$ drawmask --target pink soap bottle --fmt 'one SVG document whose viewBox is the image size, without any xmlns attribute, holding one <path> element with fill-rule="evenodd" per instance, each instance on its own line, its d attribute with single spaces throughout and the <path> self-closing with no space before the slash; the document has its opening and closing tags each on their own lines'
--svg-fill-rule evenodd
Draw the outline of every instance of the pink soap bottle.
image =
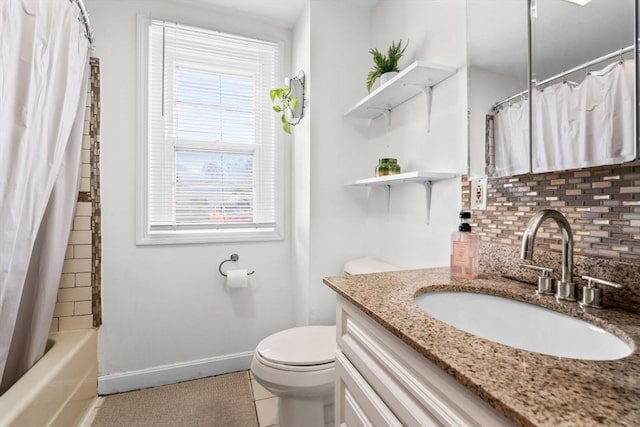
<svg viewBox="0 0 640 427">
<path fill-rule="evenodd" d="M 478 235 L 471 231 L 471 227 L 467 222 L 471 217 L 470 212 L 460 212 L 461 223 L 457 231 L 452 233 L 451 238 L 451 275 L 454 277 L 470 279 L 476 278 L 478 274 L 478 258 L 479 240 Z"/>
</svg>

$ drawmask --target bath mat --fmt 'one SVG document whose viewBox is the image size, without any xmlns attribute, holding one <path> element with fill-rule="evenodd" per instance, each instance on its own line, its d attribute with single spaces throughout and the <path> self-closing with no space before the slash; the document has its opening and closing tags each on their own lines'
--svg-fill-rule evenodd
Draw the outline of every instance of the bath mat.
<svg viewBox="0 0 640 427">
<path fill-rule="evenodd" d="M 99 409 L 91 427 L 120 427 L 124 426 L 141 427 L 205 426 L 210 427 L 258 427 L 256 412 L 248 372 L 244 371 L 164 386 L 107 396 Z"/>
</svg>

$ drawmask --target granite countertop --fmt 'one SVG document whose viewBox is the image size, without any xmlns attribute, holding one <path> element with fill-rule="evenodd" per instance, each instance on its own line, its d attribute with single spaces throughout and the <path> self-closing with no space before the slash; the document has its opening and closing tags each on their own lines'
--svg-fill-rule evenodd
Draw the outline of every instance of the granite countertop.
<svg viewBox="0 0 640 427">
<path fill-rule="evenodd" d="M 325 284 L 467 387 L 519 426 L 640 426 L 640 354 L 635 343 L 640 343 L 640 316 L 620 310 L 607 309 L 583 311 L 577 303 L 558 302 L 551 296 L 537 296 L 534 286 L 503 278 L 483 275 L 473 280 L 451 278 L 448 268 L 439 268 L 358 275 L 329 277 L 324 279 Z M 587 361 L 555 357 L 518 349 L 496 343 L 459 330 L 425 314 L 414 302 L 415 295 L 436 290 L 474 291 L 503 296 L 536 304 L 583 319 L 614 334 L 634 347 L 633 353 L 625 358 L 613 361 Z"/>
</svg>

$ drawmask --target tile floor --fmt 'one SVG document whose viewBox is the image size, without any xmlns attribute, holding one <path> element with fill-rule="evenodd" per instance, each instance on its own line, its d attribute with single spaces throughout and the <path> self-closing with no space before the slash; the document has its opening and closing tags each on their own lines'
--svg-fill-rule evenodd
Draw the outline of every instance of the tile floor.
<svg viewBox="0 0 640 427">
<path fill-rule="evenodd" d="M 253 377 L 251 371 L 249 371 L 254 400 L 259 423 L 259 427 L 272 427 L 277 425 L 277 410 L 278 402 L 276 397 L 258 383 Z"/>
<path fill-rule="evenodd" d="M 249 375 L 252 389 L 254 402 L 258 419 L 259 427 L 275 427 L 277 424 L 277 410 L 278 402 L 276 397 L 258 383 L 253 377 L 250 370 Z M 98 396 L 90 409 L 85 415 L 77 427 L 91 427 L 93 421 L 105 398 Z"/>
</svg>

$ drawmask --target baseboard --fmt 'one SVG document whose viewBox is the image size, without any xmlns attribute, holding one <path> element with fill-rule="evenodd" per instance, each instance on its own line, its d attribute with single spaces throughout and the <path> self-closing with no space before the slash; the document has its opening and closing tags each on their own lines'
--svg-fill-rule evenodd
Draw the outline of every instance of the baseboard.
<svg viewBox="0 0 640 427">
<path fill-rule="evenodd" d="M 104 395 L 152 387 L 170 384 L 217 375 L 245 370 L 249 370 L 254 351 L 250 351 L 191 361 L 158 366 L 141 370 L 98 376 L 98 395 Z"/>
</svg>

